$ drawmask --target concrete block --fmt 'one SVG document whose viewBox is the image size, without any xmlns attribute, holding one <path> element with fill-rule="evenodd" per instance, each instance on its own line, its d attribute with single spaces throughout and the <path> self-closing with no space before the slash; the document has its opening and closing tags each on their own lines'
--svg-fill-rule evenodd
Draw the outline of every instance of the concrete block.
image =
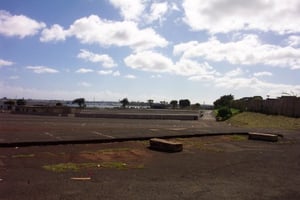
<svg viewBox="0 0 300 200">
<path fill-rule="evenodd" d="M 150 138 L 150 148 L 155 150 L 167 152 L 179 152 L 183 150 L 183 146 L 182 143 L 170 141 L 163 139 L 156 138 L 152 138 L 151 140 Z"/>
<path fill-rule="evenodd" d="M 248 135 L 248 138 L 254 140 L 262 140 L 266 141 L 277 142 L 278 140 L 278 135 L 273 134 L 259 133 L 250 132 Z"/>
</svg>

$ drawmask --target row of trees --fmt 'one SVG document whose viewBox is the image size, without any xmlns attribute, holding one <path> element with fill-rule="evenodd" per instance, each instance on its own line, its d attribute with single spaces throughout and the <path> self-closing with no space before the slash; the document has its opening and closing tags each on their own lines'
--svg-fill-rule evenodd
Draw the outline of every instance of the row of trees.
<svg viewBox="0 0 300 200">
<path fill-rule="evenodd" d="M 191 108 L 189 107 L 196 108 L 200 109 L 200 105 L 201 104 L 197 103 L 192 106 L 190 100 L 186 99 L 182 99 L 178 101 L 177 100 L 173 100 L 169 103 L 165 101 L 161 101 L 160 103 L 154 103 L 154 100 L 149 99 L 148 102 L 149 107 L 154 108 L 166 108 L 170 107 L 174 109 L 179 108 L 183 109 L 184 108 Z M 77 98 L 72 101 L 72 104 L 78 104 L 79 107 L 82 108 L 86 107 L 85 99 L 83 98 Z M 123 108 L 125 108 L 130 105 L 128 98 L 123 98 L 123 99 L 119 101 L 122 105 Z"/>
<path fill-rule="evenodd" d="M 182 99 L 178 101 L 177 100 L 173 100 L 168 103 L 169 102 L 164 101 L 158 102 L 160 103 L 155 103 L 154 100 L 150 99 L 147 102 L 149 107 L 152 108 L 162 109 L 171 107 L 173 109 L 182 108 L 180 109 L 189 108 L 191 107 L 196 109 L 197 107 L 198 109 L 200 108 L 200 104 L 198 103 L 191 105 L 191 103 L 189 99 Z M 120 99 L 120 104 L 121 102 L 123 108 L 126 108 L 130 103 L 128 99 L 129 98 L 125 98 L 121 100 Z"/>
<path fill-rule="evenodd" d="M 27 101 L 26 103 L 26 100 L 22 99 L 18 99 L 16 100 L 8 100 L 3 103 L 6 105 L 11 106 L 15 106 L 15 105 L 19 106 L 26 105 Z"/>
</svg>

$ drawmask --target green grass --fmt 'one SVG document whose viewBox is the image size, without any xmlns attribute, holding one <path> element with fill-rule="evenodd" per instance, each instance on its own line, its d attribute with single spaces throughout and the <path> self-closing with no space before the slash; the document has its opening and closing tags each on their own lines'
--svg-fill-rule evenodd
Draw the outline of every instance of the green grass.
<svg viewBox="0 0 300 200">
<path fill-rule="evenodd" d="M 229 136 L 231 140 L 236 141 L 243 141 L 248 140 L 248 137 L 243 135 L 233 135 Z"/>
<path fill-rule="evenodd" d="M 102 169 L 100 168 L 117 169 L 119 170 L 132 168 L 135 169 L 143 169 L 144 167 L 145 166 L 141 164 L 137 165 L 131 165 L 129 166 L 128 164 L 121 162 L 113 162 L 93 163 L 74 163 L 68 162 L 70 163 L 62 163 L 50 165 L 45 165 L 44 164 L 43 169 L 54 172 L 66 172 L 71 171 L 75 172 L 86 169 L 97 168 Z"/>
<path fill-rule="evenodd" d="M 78 171 L 82 169 L 95 168 L 100 164 L 97 163 L 58 163 L 60 164 L 48 165 L 44 165 L 43 168 L 49 171 L 58 172 L 74 171 Z"/>
<path fill-rule="evenodd" d="M 82 151 L 81 153 L 93 154 L 100 153 L 104 154 L 107 153 L 122 152 L 130 151 L 132 149 L 128 148 L 109 148 L 107 149 L 103 149 L 95 151 Z"/>
<path fill-rule="evenodd" d="M 12 155 L 12 158 L 32 158 L 36 156 L 33 154 L 18 154 L 16 155 Z"/>
<path fill-rule="evenodd" d="M 234 115 L 240 113 L 240 110 L 239 109 L 231 108 L 230 109 L 232 113 L 232 115 Z M 213 111 L 215 115 L 215 117 L 218 113 L 218 109 L 214 109 Z"/>
<path fill-rule="evenodd" d="M 236 114 L 240 113 L 240 110 L 238 109 L 232 108 L 230 109 L 232 113 L 232 115 L 236 115 Z"/>
<path fill-rule="evenodd" d="M 276 129 L 295 130 L 300 130 L 300 118 L 293 118 L 281 116 L 269 115 L 262 114 L 258 113 L 248 112 L 244 112 L 236 115 L 235 115 L 227 121 L 229 123 L 235 126 L 250 128 L 265 128 Z"/>
</svg>

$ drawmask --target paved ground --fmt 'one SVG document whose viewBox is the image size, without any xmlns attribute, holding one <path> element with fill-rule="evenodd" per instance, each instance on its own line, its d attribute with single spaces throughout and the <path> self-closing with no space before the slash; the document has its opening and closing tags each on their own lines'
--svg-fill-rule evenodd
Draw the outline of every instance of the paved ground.
<svg viewBox="0 0 300 200">
<path fill-rule="evenodd" d="M 166 153 L 149 150 L 147 142 L 131 142 L 96 144 L 22 147 L 18 148 L 2 148 L 0 152 L 0 200 L 37 199 L 51 200 L 62 199 L 66 200 L 70 199 L 74 200 L 87 199 L 91 200 L 102 199 L 116 200 L 121 199 L 147 199 L 151 200 L 158 199 L 195 199 L 264 200 L 284 199 L 295 200 L 300 199 L 300 147 L 299 138 L 292 140 L 285 138 L 276 143 L 247 140 L 246 136 L 217 136 L 213 137 L 206 137 L 182 139 L 176 140 L 184 144 L 184 152 L 176 153 Z M 82 178 L 86 180 L 74 180 L 74 178 Z"/>
<path fill-rule="evenodd" d="M 235 135 L 173 139 L 183 143 L 184 149 L 181 153 L 166 153 L 149 150 L 147 141 L 135 141 L 94 144 L 61 145 L 49 146 L 14 147 L 0 148 L 0 199 L 6 200 L 17 199 L 43 199 L 47 200 L 62 199 L 66 200 L 93 199 L 212 199 L 228 199 L 245 200 L 261 199 L 265 200 L 282 199 L 300 199 L 300 133 L 277 130 L 259 130 L 267 132 L 276 132 L 285 135 L 276 143 L 248 140 L 246 136 Z M 0 114 L 0 142 L 4 143 L 8 142 L 40 140 L 80 140 L 84 138 L 101 139 L 124 137 L 136 137 L 148 135 L 155 137 L 164 134 L 174 135 L 181 134 L 228 132 L 249 131 L 232 127 L 222 123 L 217 123 L 208 116 L 198 121 L 150 120 L 90 119 L 31 116 Z"/>
<path fill-rule="evenodd" d="M 13 143 L 23 143 L 35 141 L 36 142 L 70 142 L 84 140 L 84 141 L 91 140 L 107 140 L 120 139 L 143 138 L 169 136 L 192 135 L 223 133 L 246 133 L 249 131 L 257 131 L 232 127 L 231 126 L 221 122 L 215 122 L 214 118 L 211 117 L 211 113 L 209 111 L 204 113 L 204 117 L 199 120 L 193 121 L 167 120 L 115 119 L 93 118 L 56 117 L 46 116 L 21 115 L 2 113 L 0 113 L 0 145 Z M 282 131 L 274 130 L 267 130 L 267 132 L 271 132 L 283 134 Z"/>
</svg>

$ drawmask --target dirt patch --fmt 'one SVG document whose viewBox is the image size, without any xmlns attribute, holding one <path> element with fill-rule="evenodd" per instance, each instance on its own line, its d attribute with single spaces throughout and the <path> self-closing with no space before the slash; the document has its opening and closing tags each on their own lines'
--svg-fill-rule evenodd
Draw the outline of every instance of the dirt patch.
<svg viewBox="0 0 300 200">
<path fill-rule="evenodd" d="M 144 160 L 150 157 L 151 157 L 151 152 L 148 151 L 143 149 L 120 148 L 115 148 L 113 149 L 104 149 L 93 151 L 88 151 L 80 152 L 79 155 L 81 157 L 88 160 L 97 161 L 107 162 L 108 161 L 115 161 L 132 162 L 137 161 Z"/>
</svg>

